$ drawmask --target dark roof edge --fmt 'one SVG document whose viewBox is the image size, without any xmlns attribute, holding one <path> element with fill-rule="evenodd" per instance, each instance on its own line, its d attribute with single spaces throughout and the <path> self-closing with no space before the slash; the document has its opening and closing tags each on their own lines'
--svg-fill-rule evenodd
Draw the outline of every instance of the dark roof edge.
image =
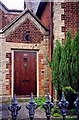
<svg viewBox="0 0 79 120">
<path fill-rule="evenodd" d="M 39 19 L 41 19 L 41 17 L 45 8 L 47 4 L 47 2 L 40 2 L 38 9 L 36 14 Z"/>
<path fill-rule="evenodd" d="M 24 10 L 21 10 L 9 9 L 0 1 L 0 3 L 2 6 L 3 7 L 9 12 L 22 12 Z"/>
<path fill-rule="evenodd" d="M 33 18 L 37 20 L 36 21 L 40 24 L 41 24 L 42 27 L 47 31 L 49 31 L 49 28 L 45 27 L 41 21 L 35 16 L 34 15 L 30 10 L 26 10 L 24 13 L 24 11 L 16 18 L 10 23 L 3 28 L 2 27 L 2 32 L 0 32 L 1 33 L 3 33 L 15 23 L 23 16 L 28 12 L 33 16 L 31 17 L 35 17 Z"/>
</svg>

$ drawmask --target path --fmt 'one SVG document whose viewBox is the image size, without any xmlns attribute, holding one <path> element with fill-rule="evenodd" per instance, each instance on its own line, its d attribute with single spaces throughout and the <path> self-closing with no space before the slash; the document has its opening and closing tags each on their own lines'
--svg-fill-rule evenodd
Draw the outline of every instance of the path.
<svg viewBox="0 0 79 120">
<path fill-rule="evenodd" d="M 1 105 L 0 103 L 0 120 L 2 119 L 3 120 L 11 120 L 11 113 L 12 112 L 8 111 L 8 105 L 10 104 L 5 104 Z M 21 105 L 21 109 L 18 113 L 17 119 L 19 120 L 22 119 L 20 120 L 24 119 L 23 120 L 25 119 L 27 120 L 28 119 L 29 120 L 29 114 L 27 109 L 26 108 L 26 103 L 24 102 L 20 102 L 22 103 L 18 103 Z M 38 120 L 38 118 L 43 118 L 41 119 L 46 118 L 46 116 L 44 112 L 42 112 L 44 111 L 38 108 L 35 112 L 34 118 L 36 118 Z M 26 118 L 27 118 L 27 119 L 26 119 Z"/>
</svg>

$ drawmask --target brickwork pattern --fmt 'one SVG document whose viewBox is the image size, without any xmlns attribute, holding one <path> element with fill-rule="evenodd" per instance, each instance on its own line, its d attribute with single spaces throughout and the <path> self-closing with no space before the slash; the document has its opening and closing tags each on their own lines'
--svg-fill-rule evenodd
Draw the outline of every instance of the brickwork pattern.
<svg viewBox="0 0 79 120">
<path fill-rule="evenodd" d="M 51 12 L 50 12 L 50 2 L 49 2 L 46 4 L 45 10 L 43 12 L 41 18 L 42 23 L 44 24 L 46 27 L 48 27 L 50 30 L 51 31 L 51 17 L 50 14 L 51 14 Z M 51 96 L 51 69 L 49 69 L 49 75 L 50 75 L 49 80 L 46 81 L 48 82 L 49 86 L 48 87 L 49 88 L 49 92 Z M 51 32 L 50 32 L 50 37 L 49 37 L 49 60 L 51 61 Z M 52 14 L 54 14 L 52 9 Z M 53 27 L 54 27 L 54 24 L 53 24 Z M 54 39 L 54 36 L 53 36 Z M 52 21 L 54 21 L 52 20 Z M 53 19 L 53 18 L 52 18 Z M 49 82 L 48 81 L 49 81 Z"/>
<path fill-rule="evenodd" d="M 4 12 L 0 10 L 0 14 L 1 12 L 0 17 L 0 29 L 1 29 L 9 23 L 8 19 L 6 18 L 8 17 L 6 17 Z"/>
<path fill-rule="evenodd" d="M 6 88 L 7 81 L 6 78 L 6 74 L 10 73 L 9 72 L 6 68 L 6 61 L 7 63 L 6 54 L 6 48 L 4 42 L 5 44 L 5 36 L 4 35 L 0 35 L 0 48 L 1 52 L 0 57 L 1 62 L 0 65 L 1 63 L 0 72 L 0 84 L 3 86 L 0 87 L 1 91 L 0 89 L 0 95 L 4 94 L 5 95 L 9 95 L 9 91 L 6 91 L 5 87 Z"/>
<path fill-rule="evenodd" d="M 47 27 L 50 28 L 51 27 L 50 24 L 51 20 L 50 11 L 50 3 L 49 1 L 46 5 L 45 9 L 42 14 L 41 19 L 42 23 Z"/>
<path fill-rule="evenodd" d="M 46 56 L 49 56 L 49 34 L 43 29 L 39 23 L 32 18 L 31 17 L 30 15 L 29 19 L 24 19 L 22 18 L 23 21 L 20 20 L 6 31 L 5 34 L 6 37 L 2 38 L 3 39 L 2 50 L 3 54 L 0 55 L 3 56 L 2 60 L 5 61 L 1 63 L 3 67 L 3 73 L 2 90 L 3 90 L 1 94 L 6 96 L 12 96 L 12 66 L 12 50 L 18 50 L 29 51 L 27 50 L 32 51 L 38 51 L 38 61 L 40 61 L 39 66 L 38 64 L 39 77 L 38 75 L 39 81 L 39 91 L 40 95 L 46 95 L 49 90 L 49 85 L 47 85 L 49 81 L 49 72 L 48 74 L 49 68 L 46 61 Z M 32 36 L 31 41 L 28 43 L 26 42 L 22 39 L 21 38 L 25 37 L 25 36 L 27 25 L 30 31 L 30 36 Z M 16 34 L 17 32 L 18 36 Z M 42 72 L 43 70 L 44 72 L 44 73 Z M 18 23 L 18 27 L 17 25 Z"/>
<path fill-rule="evenodd" d="M 0 29 L 1 29 L 11 22 L 13 20 L 19 15 L 15 14 L 14 15 L 5 13 L 4 13 L 0 8 Z"/>
<path fill-rule="evenodd" d="M 63 19 L 65 24 L 62 28 L 62 32 L 66 33 L 65 34 L 65 39 L 67 36 L 67 32 L 69 29 L 72 33 L 72 37 L 74 37 L 74 35 L 75 35 L 78 30 L 79 32 L 79 2 L 68 2 L 64 3 L 61 3 L 61 6 L 63 10 L 64 8 L 64 13 L 61 17 L 62 21 Z"/>
<path fill-rule="evenodd" d="M 43 54 L 39 54 L 39 87 L 40 91 L 39 92 L 40 96 L 42 94 L 44 94 L 44 73 L 43 75 L 42 70 L 44 70 L 44 65 L 41 64 L 41 59 L 45 59 L 44 58 Z"/>
<path fill-rule="evenodd" d="M 12 83 L 11 85 L 12 81 L 11 83 L 12 77 L 12 62 L 11 58 L 12 60 L 11 53 L 6 53 L 6 58 L 10 59 L 9 60 L 9 63 L 6 63 L 6 70 L 7 68 L 9 70 L 9 74 L 6 74 L 6 79 L 7 83 L 6 86 L 6 90 L 9 90 L 9 95 L 11 95 L 11 87 Z M 7 82 L 7 80 L 8 80 L 8 81 Z"/>
<path fill-rule="evenodd" d="M 39 66 L 38 64 L 39 70 L 39 93 L 40 95 L 44 95 L 48 93 L 47 92 L 51 91 L 51 79 L 50 74 L 51 76 L 51 71 L 49 71 L 49 67 L 47 64 L 46 60 L 46 56 L 48 56 L 51 61 L 51 33 L 49 37 L 49 35 L 48 32 L 44 30 L 44 29 L 32 15 L 28 13 L 26 14 L 24 14 L 16 23 L 14 19 L 14 21 L 15 23 L 6 30 L 5 33 L 6 38 L 2 36 L 2 38 L 0 38 L 0 49 L 1 47 L 0 56 L 0 75 L 1 77 L 0 82 L 0 86 L 2 86 L 2 88 L 0 88 L 1 92 L 0 94 L 7 95 L 11 95 L 12 87 L 12 59 L 11 50 L 27 50 L 31 51 L 35 50 L 36 52 L 38 49 L 38 56 Z M 62 2 L 58 2 L 54 1 L 53 6 L 53 27 L 54 39 L 53 37 L 54 44 L 55 46 L 55 41 L 58 40 L 60 40 L 61 44 L 66 37 L 67 31 L 69 29 L 70 29 L 72 33 L 73 37 L 78 30 L 79 24 L 79 12 L 78 10 L 79 2 L 73 2 L 69 2 L 62 0 Z M 46 7 L 41 17 L 41 20 L 43 24 L 51 30 L 50 23 L 51 22 L 50 15 L 50 3 L 47 3 Z M 11 22 L 16 16 L 13 15 L 9 16 L 4 13 L 3 12 L 3 16 L 1 16 L 4 20 L 4 24 L 10 21 Z M 26 41 L 25 40 L 26 31 L 27 29 L 30 30 L 30 34 L 31 38 L 29 43 Z M 3 11 L 0 11 L 0 16 L 2 12 Z M 1 24 L 0 27 L 2 26 Z M 6 18 L 6 22 L 5 20 Z M 50 77 L 50 81 L 49 79 Z"/>
<path fill-rule="evenodd" d="M 4 55 L 6 56 L 5 63 L 3 69 L 4 67 L 4 71 L 3 76 L 4 76 L 2 86 L 2 90 L 3 90 L 1 94 L 6 95 L 12 95 L 11 90 L 12 92 L 12 62 L 11 51 L 11 47 L 12 49 L 16 49 L 16 50 L 20 48 L 21 49 L 26 51 L 26 49 L 28 49 L 32 51 L 33 50 L 37 50 L 38 47 L 39 49 L 38 57 L 39 55 L 38 60 L 39 62 L 40 60 L 39 65 L 39 93 L 40 95 L 44 95 L 44 94 L 46 95 L 49 90 L 49 86 L 48 88 L 49 85 L 46 84 L 48 84 L 47 81 L 49 82 L 49 75 L 48 70 L 49 72 L 49 67 L 46 66 L 48 66 L 46 62 L 46 55 L 48 55 L 48 52 L 46 53 L 45 54 L 43 50 L 42 52 L 43 48 L 42 49 L 41 44 L 36 45 L 38 46 L 31 44 L 29 44 L 29 46 L 23 43 L 18 43 L 16 46 L 16 43 L 13 43 L 13 44 L 9 42 L 7 42 L 4 47 L 6 48 L 4 49 L 8 52 Z M 46 48 L 48 47 L 44 48 L 45 52 L 48 48 Z M 42 60 L 44 60 L 43 64 L 42 61 Z M 44 73 L 41 72 L 44 71 Z M 5 67 L 6 65 L 6 69 Z"/>
<path fill-rule="evenodd" d="M 77 0 L 71 0 L 73 1 L 69 0 L 59 0 L 61 1 L 54 0 L 53 5 L 53 24 L 54 28 L 53 26 L 54 40 L 54 44 L 55 46 L 55 42 L 56 40 L 60 40 L 61 43 L 65 42 L 64 41 L 65 38 L 66 40 L 67 32 L 69 29 L 70 29 L 72 33 L 72 37 L 74 37 L 74 35 L 75 35 L 78 30 L 79 32 L 79 1 Z M 50 20 L 50 3 L 47 3 L 47 4 L 43 13 L 41 17 L 41 21 L 42 21 L 44 25 L 50 28 L 50 23 L 51 25 Z"/>
<path fill-rule="evenodd" d="M 58 40 L 62 43 L 62 39 L 66 38 L 65 37 L 64 32 L 62 32 L 62 26 L 64 26 L 64 20 L 61 19 L 61 15 L 64 14 L 64 9 L 61 8 L 61 2 L 54 2 L 54 8 L 53 6 L 54 15 L 53 19 L 54 27 L 53 31 L 54 35 L 54 46 L 57 39 Z"/>
<path fill-rule="evenodd" d="M 46 54 L 48 57 L 48 39 L 45 39 L 45 41 L 42 41 L 41 44 L 37 44 L 33 45 L 35 44 L 31 44 L 27 45 L 29 44 L 19 43 L 16 45 L 16 43 L 10 44 L 12 43 L 8 42 L 6 44 L 6 48 L 7 52 L 10 52 L 10 53 L 7 53 L 6 56 L 7 60 L 8 58 L 8 63 L 6 63 L 6 69 L 10 70 L 9 71 L 9 74 L 6 74 L 6 80 L 8 83 L 6 86 L 6 91 L 9 90 L 9 95 L 11 95 L 12 87 L 12 81 L 11 83 L 12 79 L 12 70 L 11 72 L 12 68 L 11 70 L 12 66 L 12 60 L 11 62 L 12 58 L 11 55 L 11 48 L 14 49 L 15 47 L 16 51 L 18 49 L 26 50 L 26 48 L 32 51 L 32 50 L 36 50 L 39 49 L 38 56 L 39 66 L 38 64 L 39 68 L 39 93 L 40 95 L 44 95 L 44 94 L 46 95 L 49 90 L 49 86 L 48 88 L 49 84 L 49 72 L 48 74 L 49 68 L 46 61 Z M 43 71 L 45 72 L 42 72 Z"/>
<path fill-rule="evenodd" d="M 39 43 L 43 40 L 43 36 L 41 32 L 39 32 L 39 31 L 32 22 L 28 19 L 22 23 L 19 27 L 8 36 L 7 35 L 6 42 L 10 42 L 21 43 L 27 43 L 29 42 L 25 40 L 26 32 L 26 30 L 29 30 L 30 32 L 29 36 L 30 34 L 30 43 Z"/>
<path fill-rule="evenodd" d="M 53 13 L 52 14 L 53 14 L 53 35 L 54 35 L 53 40 L 55 46 L 55 41 L 58 40 L 61 42 L 61 45 L 65 40 L 67 35 L 67 32 L 69 28 L 71 31 L 72 32 L 72 35 L 74 37 L 75 34 L 76 32 L 79 31 L 79 3 L 78 0 L 74 0 L 72 1 L 70 0 L 70 1 L 69 0 L 60 0 L 60 1 L 55 0 L 53 1 Z M 51 31 L 51 26 L 50 25 L 51 25 L 51 19 L 50 19 L 50 3 L 47 3 L 46 7 L 45 8 L 42 14 L 42 16 L 41 16 L 41 20 L 46 27 L 49 27 L 50 30 Z M 49 54 L 50 57 L 49 57 L 51 62 L 51 49 L 50 49 L 51 47 L 48 48 L 50 49 L 50 54 Z M 51 46 L 51 33 L 50 33 L 50 42 L 49 42 L 50 43 L 49 46 Z M 50 91 L 51 91 L 51 79 L 50 79 L 50 84 L 49 85 L 50 87 L 49 87 L 50 88 Z M 51 78 L 51 74 L 50 74 L 50 78 Z M 51 70 L 50 70 L 50 73 L 51 73 Z M 55 90 L 54 90 L 54 93 L 55 93 Z M 51 92 L 50 93 L 51 94 Z M 54 95 L 55 95 L 55 94 Z"/>
</svg>

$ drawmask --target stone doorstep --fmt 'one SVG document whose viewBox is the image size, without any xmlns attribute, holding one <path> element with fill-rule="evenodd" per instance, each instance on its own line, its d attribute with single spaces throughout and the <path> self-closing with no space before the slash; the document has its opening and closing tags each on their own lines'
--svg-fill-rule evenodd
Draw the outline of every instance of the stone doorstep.
<svg viewBox="0 0 79 120">
<path fill-rule="evenodd" d="M 32 98 L 29 96 L 16 96 L 16 99 L 19 103 L 20 101 L 19 100 L 23 101 L 21 102 L 26 102 L 26 100 L 30 100 Z M 2 99 L 2 103 L 1 101 L 0 104 L 3 104 L 8 103 L 14 99 L 11 97 L 12 98 L 8 97 L 7 98 L 3 97 Z M 40 97 L 32 96 L 35 98 L 39 98 Z M 1 106 L 0 105 L 0 107 L 1 107 Z"/>
<path fill-rule="evenodd" d="M 26 96 L 22 97 L 24 96 L 16 96 L 16 99 L 19 103 L 21 101 L 22 102 L 26 102 L 26 101 L 31 99 L 31 96 L 30 95 Z M 38 99 L 39 97 L 33 95 L 33 97 Z M 13 98 L 12 99 L 13 101 Z"/>
</svg>

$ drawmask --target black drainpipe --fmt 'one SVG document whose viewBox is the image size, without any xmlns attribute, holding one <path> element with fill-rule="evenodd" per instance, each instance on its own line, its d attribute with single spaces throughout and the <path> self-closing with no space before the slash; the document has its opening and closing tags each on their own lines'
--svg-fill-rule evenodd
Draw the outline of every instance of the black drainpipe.
<svg viewBox="0 0 79 120">
<path fill-rule="evenodd" d="M 53 8 L 53 4 L 52 0 L 51 0 L 50 5 L 50 7 L 51 11 L 50 9 L 51 15 L 51 61 L 52 63 L 52 59 L 53 47 L 53 19 L 52 21 L 53 17 L 53 11 L 52 13 Z M 52 92 L 51 101 L 53 101 L 53 83 L 51 83 L 52 86 L 51 87 L 52 89 L 51 94 Z M 51 80 L 51 82 L 52 82 L 52 81 Z"/>
</svg>

